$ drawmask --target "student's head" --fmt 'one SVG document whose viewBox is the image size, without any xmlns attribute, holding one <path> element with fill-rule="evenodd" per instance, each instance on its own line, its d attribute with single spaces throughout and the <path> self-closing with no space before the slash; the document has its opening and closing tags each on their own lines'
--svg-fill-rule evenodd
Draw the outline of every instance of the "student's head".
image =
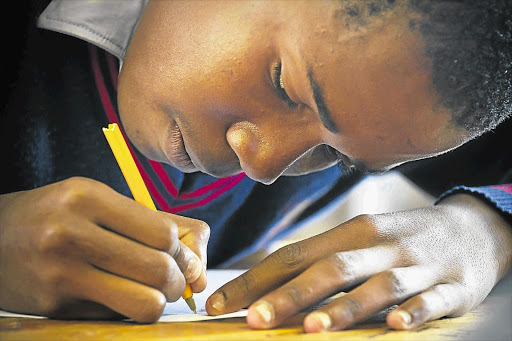
<svg viewBox="0 0 512 341">
<path fill-rule="evenodd" d="M 198 170 L 216 176 L 228 176 L 242 171 L 256 180 L 269 183 L 282 174 L 302 174 L 321 169 L 340 161 L 372 170 L 388 169 L 401 163 L 443 153 L 492 128 L 511 113 L 512 25 L 509 1 L 399 1 L 385 0 L 363 1 L 207 1 L 199 2 L 150 0 L 129 46 L 120 77 L 119 105 L 122 122 L 129 136 L 141 152 L 152 159 L 169 163 L 186 172 Z"/>
</svg>

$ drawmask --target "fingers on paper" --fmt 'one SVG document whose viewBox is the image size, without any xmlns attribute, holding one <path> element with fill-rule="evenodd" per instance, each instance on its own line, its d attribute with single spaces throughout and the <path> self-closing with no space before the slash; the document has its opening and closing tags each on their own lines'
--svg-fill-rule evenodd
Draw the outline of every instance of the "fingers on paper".
<svg viewBox="0 0 512 341">
<path fill-rule="evenodd" d="M 117 320 L 125 318 L 125 316 L 116 312 L 102 304 L 91 301 L 75 301 L 77 300 L 64 303 L 59 306 L 53 311 L 45 315 L 51 318 L 67 320 Z"/>
<path fill-rule="evenodd" d="M 374 314 L 417 294 L 434 284 L 434 275 L 423 267 L 415 266 L 410 267 L 389 269 L 377 274 L 347 294 L 329 304 L 306 316 L 304 320 L 304 327 L 306 332 L 313 332 L 332 331 L 345 329 L 357 323 L 365 320 Z"/>
<path fill-rule="evenodd" d="M 284 247 L 274 253 L 257 265 L 234 280 L 227 283 L 210 296 L 206 303 L 206 309 L 209 314 L 214 315 L 218 315 L 236 311 L 247 306 L 266 293 L 273 290 L 305 269 L 312 261 L 307 257 L 308 253 L 307 246 L 303 243 L 296 243 Z"/>
<path fill-rule="evenodd" d="M 285 246 L 270 255 L 257 265 L 236 279 L 228 283 L 215 292 L 207 301 L 206 308 L 209 314 L 215 315 L 232 312 L 248 306 L 256 300 L 293 278 L 317 261 L 339 251 L 358 249 L 362 245 L 372 246 L 378 235 L 368 216 L 360 216 L 344 224 L 343 228 L 336 228 L 309 239 Z"/>
<path fill-rule="evenodd" d="M 45 316 L 68 319 L 73 318 L 117 318 L 124 317 L 133 319 L 139 322 L 149 323 L 158 320 L 165 306 L 166 300 L 164 295 L 158 290 L 138 282 L 106 272 L 92 265 L 81 262 L 75 262 L 71 256 L 64 261 L 63 266 L 47 269 L 44 274 L 48 279 L 45 286 L 36 289 L 47 294 L 38 296 L 38 301 L 40 313 Z M 48 295 L 52 291 L 57 294 Z"/>
<path fill-rule="evenodd" d="M 465 291 L 460 284 L 438 284 L 411 298 L 406 301 L 388 314 L 387 319 L 387 323 L 391 328 L 398 329 L 410 329 L 418 326 L 426 322 L 438 319 L 445 316 L 459 316 L 470 310 L 472 306 L 464 293 Z"/>
<path fill-rule="evenodd" d="M 79 284 L 83 293 L 83 298 L 87 300 L 97 302 L 102 304 L 116 312 L 141 323 L 151 323 L 156 321 L 160 318 L 166 303 L 166 297 L 158 290 L 138 282 L 110 274 L 94 268 L 90 268 L 87 274 Z"/>
<path fill-rule="evenodd" d="M 252 328 L 270 328 L 281 324 L 289 318 L 322 300 L 347 288 L 362 282 L 374 274 L 392 266 L 394 257 L 390 251 L 386 250 L 379 252 L 374 249 L 363 249 L 336 253 L 318 261 L 301 274 L 281 287 L 261 298 L 249 307 L 247 321 Z"/>
</svg>

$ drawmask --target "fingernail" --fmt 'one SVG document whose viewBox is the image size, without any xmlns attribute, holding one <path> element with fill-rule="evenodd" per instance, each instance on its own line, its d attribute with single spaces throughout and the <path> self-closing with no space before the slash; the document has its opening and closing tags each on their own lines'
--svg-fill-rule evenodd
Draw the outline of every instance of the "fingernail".
<svg viewBox="0 0 512 341">
<path fill-rule="evenodd" d="M 273 307 L 269 302 L 265 301 L 260 301 L 255 304 L 252 307 L 259 315 L 263 323 L 268 326 L 272 324 L 273 323 L 274 315 L 274 311 Z"/>
<path fill-rule="evenodd" d="M 223 312 L 224 311 L 225 301 L 224 295 L 221 293 L 217 293 L 212 296 L 212 307 L 219 312 Z"/>
<path fill-rule="evenodd" d="M 331 316 L 326 313 L 322 312 L 313 312 L 307 317 L 309 326 L 310 324 L 314 325 L 314 329 L 318 331 L 325 331 L 331 328 L 332 324 Z"/>
<path fill-rule="evenodd" d="M 198 262 L 197 259 L 193 258 L 188 262 L 184 275 L 188 279 L 192 277 L 196 274 L 198 266 Z"/>
<path fill-rule="evenodd" d="M 410 324 L 412 320 L 411 316 L 407 311 L 403 310 L 396 310 L 395 309 L 394 314 L 397 314 L 402 321 L 404 325 L 408 325 Z"/>
</svg>

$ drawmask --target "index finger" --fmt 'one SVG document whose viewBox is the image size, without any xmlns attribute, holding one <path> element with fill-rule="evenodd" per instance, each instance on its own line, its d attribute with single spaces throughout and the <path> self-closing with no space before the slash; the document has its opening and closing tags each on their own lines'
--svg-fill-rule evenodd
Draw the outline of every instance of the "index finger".
<svg viewBox="0 0 512 341">
<path fill-rule="evenodd" d="M 181 250 L 188 252 L 182 257 L 175 257 L 180 268 L 187 269 L 184 273 L 188 283 L 190 283 L 191 287 L 194 292 L 199 292 L 204 290 L 206 286 L 207 246 L 210 234 L 210 228 L 205 222 L 187 217 L 173 215 L 173 220 L 178 224 L 178 237 L 181 242 Z M 190 262 L 194 257 L 196 262 Z"/>
<path fill-rule="evenodd" d="M 173 220 L 170 215 L 150 209 L 119 193 L 106 185 L 96 181 L 84 178 L 77 178 L 59 184 L 66 187 L 63 192 L 66 196 L 62 200 L 67 201 L 67 206 L 85 216 L 91 221 L 105 228 L 153 248 L 170 253 L 177 247 L 178 235 L 177 225 Z"/>
<path fill-rule="evenodd" d="M 306 268 L 317 259 L 321 257 L 308 247 L 307 243 L 301 242 L 285 246 L 270 255 L 257 265 L 233 280 L 224 285 L 208 298 L 206 305 L 207 312 L 211 315 L 218 315 L 236 311 L 245 307 L 268 292 L 273 290 L 295 276 Z"/>
</svg>

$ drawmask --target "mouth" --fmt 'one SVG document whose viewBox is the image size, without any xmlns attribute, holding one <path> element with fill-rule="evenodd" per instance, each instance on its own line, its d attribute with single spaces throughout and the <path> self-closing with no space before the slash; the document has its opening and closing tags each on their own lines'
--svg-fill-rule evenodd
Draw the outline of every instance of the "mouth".
<svg viewBox="0 0 512 341">
<path fill-rule="evenodd" d="M 183 172 L 193 172 L 198 170 L 196 166 L 195 166 L 186 150 L 185 145 L 181 131 L 177 123 L 175 121 L 170 130 L 169 137 L 165 151 L 166 156 L 169 161 L 171 165 Z"/>
</svg>

